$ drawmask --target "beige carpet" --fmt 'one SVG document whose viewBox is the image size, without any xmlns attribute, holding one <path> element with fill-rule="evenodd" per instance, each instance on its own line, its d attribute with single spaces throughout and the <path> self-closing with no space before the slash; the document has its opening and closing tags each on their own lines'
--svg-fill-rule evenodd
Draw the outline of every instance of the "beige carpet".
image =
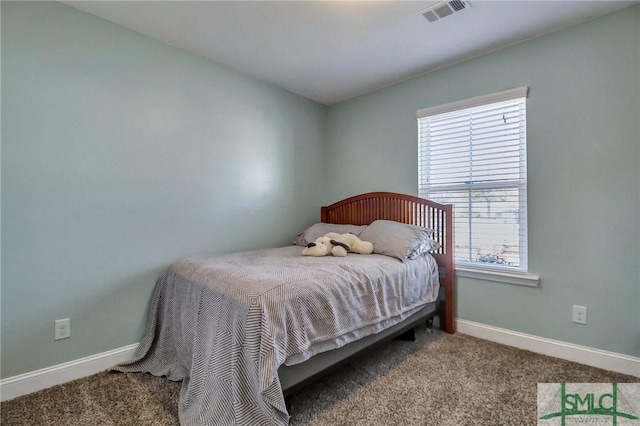
<svg viewBox="0 0 640 426">
<path fill-rule="evenodd" d="M 419 330 L 416 342 L 395 341 L 326 377 L 291 398 L 291 425 L 404 425 L 537 425 L 536 386 L 538 382 L 639 382 L 638 378 L 597 369 L 512 348 L 462 335 L 449 335 Z M 177 401 L 180 384 L 146 374 L 126 374 L 105 372 L 96 375 L 2 403 L 0 422 L 3 426 L 16 425 L 78 425 L 123 425 L 150 426 L 177 425 Z"/>
</svg>

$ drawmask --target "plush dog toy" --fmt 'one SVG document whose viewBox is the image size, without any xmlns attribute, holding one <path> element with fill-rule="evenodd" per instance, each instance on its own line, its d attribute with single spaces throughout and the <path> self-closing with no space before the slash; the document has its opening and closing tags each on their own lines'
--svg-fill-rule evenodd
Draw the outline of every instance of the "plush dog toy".
<svg viewBox="0 0 640 426">
<path fill-rule="evenodd" d="M 331 255 L 338 257 L 345 257 L 348 252 L 362 254 L 371 254 L 373 251 L 373 244 L 369 242 L 363 241 L 353 234 L 347 234 L 329 233 L 324 236 L 317 239 L 313 242 L 308 244 L 306 248 L 302 250 L 302 255 L 319 257 Z"/>
<path fill-rule="evenodd" d="M 324 236 L 318 238 L 313 242 L 309 243 L 302 251 L 302 255 L 307 256 L 321 257 L 331 255 L 338 257 L 343 257 L 347 255 L 348 246 L 340 244 L 336 241 L 332 241 L 329 237 Z"/>
</svg>

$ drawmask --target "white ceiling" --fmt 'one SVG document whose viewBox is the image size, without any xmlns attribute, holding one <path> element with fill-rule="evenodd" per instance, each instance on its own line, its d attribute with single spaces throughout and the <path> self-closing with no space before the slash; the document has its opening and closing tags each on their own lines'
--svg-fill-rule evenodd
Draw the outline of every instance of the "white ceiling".
<svg viewBox="0 0 640 426">
<path fill-rule="evenodd" d="M 66 4 L 169 44 L 210 59 L 220 64 L 327 105 L 331 104 L 510 45 L 634 5 L 639 1 L 500 1 L 470 0 L 471 7 L 430 24 L 418 12 L 435 1 L 65 1 Z"/>
</svg>

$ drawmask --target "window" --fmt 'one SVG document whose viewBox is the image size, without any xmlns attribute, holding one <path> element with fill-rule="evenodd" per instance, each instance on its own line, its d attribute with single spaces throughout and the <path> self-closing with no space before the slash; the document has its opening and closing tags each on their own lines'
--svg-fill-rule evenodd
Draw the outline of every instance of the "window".
<svg viewBox="0 0 640 426">
<path fill-rule="evenodd" d="M 456 266 L 507 272 L 527 272 L 527 253 L 526 102 L 527 88 L 523 87 L 489 95 L 418 111 L 419 139 L 419 196 L 440 202 L 454 205 L 455 232 L 454 236 Z"/>
</svg>

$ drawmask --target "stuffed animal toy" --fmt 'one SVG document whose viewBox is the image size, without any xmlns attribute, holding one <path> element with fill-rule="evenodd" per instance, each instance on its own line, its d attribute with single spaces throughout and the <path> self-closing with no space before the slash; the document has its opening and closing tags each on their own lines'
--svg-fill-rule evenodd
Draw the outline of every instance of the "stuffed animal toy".
<svg viewBox="0 0 640 426">
<path fill-rule="evenodd" d="M 307 256 L 321 257 L 331 255 L 338 257 L 343 257 L 347 255 L 348 246 L 336 243 L 338 241 L 333 241 L 328 237 L 325 236 L 317 238 L 314 242 L 309 243 L 302 251 L 302 255 Z"/>
<path fill-rule="evenodd" d="M 337 242 L 342 245 L 346 245 L 346 248 L 349 253 L 365 254 L 369 254 L 373 253 L 373 244 L 367 241 L 363 241 L 355 235 L 350 233 L 343 234 L 333 233 L 329 233 L 324 236 L 332 239 L 330 240 Z"/>
<path fill-rule="evenodd" d="M 348 252 L 362 254 L 371 254 L 373 251 L 373 244 L 369 242 L 363 241 L 353 234 L 347 234 L 329 233 L 324 236 L 317 239 L 313 242 L 308 244 L 306 248 L 302 251 L 302 255 L 319 257 L 331 255 L 338 257 L 345 257 Z"/>
</svg>

